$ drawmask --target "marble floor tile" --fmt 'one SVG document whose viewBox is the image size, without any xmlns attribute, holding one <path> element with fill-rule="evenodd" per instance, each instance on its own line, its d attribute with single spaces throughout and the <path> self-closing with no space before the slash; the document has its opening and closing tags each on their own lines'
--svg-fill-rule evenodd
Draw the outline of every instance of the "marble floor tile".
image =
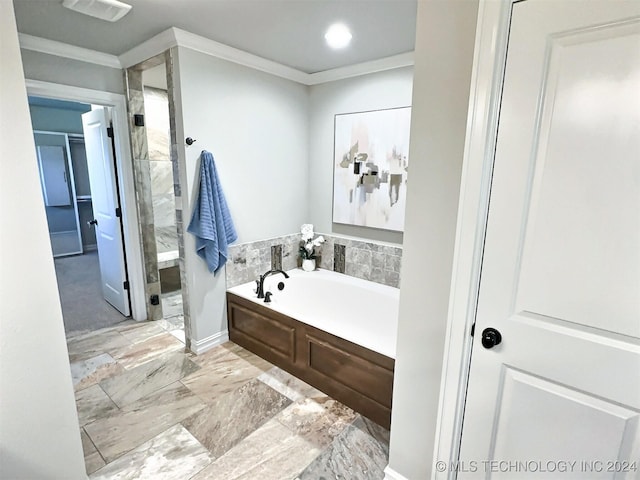
<svg viewBox="0 0 640 480">
<path fill-rule="evenodd" d="M 390 431 L 361 415 L 357 414 L 357 419 L 353 422 L 353 426 L 359 429 L 377 441 L 388 457 L 388 451 L 390 440 Z"/>
<path fill-rule="evenodd" d="M 90 424 L 85 426 L 86 431 L 106 461 L 110 462 L 170 427 L 200 410 L 205 406 L 199 399 L 180 383 L 176 382 L 149 396 L 126 406 L 119 412 L 108 417 L 97 420 Z"/>
<path fill-rule="evenodd" d="M 122 349 L 132 343 L 129 341 L 118 332 L 112 329 L 92 335 L 86 336 L 75 337 L 67 342 L 69 358 L 71 363 L 81 361 L 105 353 L 112 353 L 117 350 Z"/>
<path fill-rule="evenodd" d="M 182 424 L 217 458 L 233 447 L 244 438 L 290 404 L 290 400 L 258 380 L 253 380 L 236 390 L 221 396 L 214 402 L 206 408 L 183 420 Z"/>
<path fill-rule="evenodd" d="M 112 355 L 125 369 L 130 369 L 147 362 L 165 353 L 180 351 L 184 351 L 185 345 L 168 333 L 164 332 L 148 339 L 135 344 L 130 344 L 113 352 Z"/>
<path fill-rule="evenodd" d="M 132 343 L 137 344 L 164 333 L 164 329 L 156 321 L 146 322 L 140 322 L 135 325 L 129 325 L 118 329 L 119 333 Z"/>
<path fill-rule="evenodd" d="M 230 342 L 225 343 L 215 347 L 199 355 L 193 357 L 193 361 L 202 367 L 215 366 L 230 359 L 242 358 L 237 354 L 242 348 Z"/>
<path fill-rule="evenodd" d="M 293 403 L 274 418 L 295 433 L 320 448 L 325 448 L 346 428 L 356 419 L 356 413 L 348 407 L 337 401 L 328 397 L 323 397 L 317 400 L 307 398 Z"/>
<path fill-rule="evenodd" d="M 113 332 L 130 325 L 135 325 L 140 323 L 136 321 L 131 319 L 129 319 L 115 325 L 95 330 L 74 331 L 67 334 L 66 338 L 68 343 L 72 340 L 77 341 L 103 334 L 109 332 Z"/>
<path fill-rule="evenodd" d="M 124 371 L 123 367 L 117 363 L 109 353 L 104 353 L 93 357 L 70 364 L 72 379 L 75 391 L 81 390 L 97 383 L 104 379 L 112 376 Z"/>
<path fill-rule="evenodd" d="M 90 476 L 91 480 L 132 480 L 143 479 L 164 480 L 189 479 L 212 462 L 211 454 L 183 427 L 179 424 L 161 433 L 145 443 L 100 469 Z"/>
<path fill-rule="evenodd" d="M 302 438 L 296 435 L 277 421 L 271 420 L 250 435 L 191 479 L 192 480 L 235 480 L 239 479 L 248 480 L 284 480 L 293 479 L 320 454 L 320 450 Z"/>
<path fill-rule="evenodd" d="M 187 358 L 182 352 L 172 352 L 158 357 L 150 361 L 105 380 L 99 384 L 118 407 L 122 407 L 165 387 L 200 369 L 198 365 Z"/>
<path fill-rule="evenodd" d="M 223 347 L 217 347 L 204 354 L 192 357 L 192 361 L 201 366 L 200 370 L 182 379 L 182 383 L 203 400 L 208 403 L 214 402 L 223 394 L 234 391 L 243 385 L 259 376 L 263 371 Z"/>
<path fill-rule="evenodd" d="M 226 343 L 228 349 L 237 355 L 241 358 L 250 363 L 264 372 L 268 371 L 274 367 L 274 365 L 268 361 L 241 347 L 231 342 Z"/>
<path fill-rule="evenodd" d="M 307 398 L 320 398 L 327 397 L 327 395 L 278 367 L 274 367 L 259 376 L 258 379 L 295 402 Z"/>
<path fill-rule="evenodd" d="M 184 329 L 184 316 L 173 316 L 154 321 L 166 331 L 169 332 L 173 330 L 180 329 Z"/>
<path fill-rule="evenodd" d="M 103 390 L 100 386 L 96 384 L 76 393 L 76 405 L 80 426 L 83 426 L 101 418 L 105 418 L 118 411 L 118 407 Z"/>
<path fill-rule="evenodd" d="M 93 444 L 91 440 L 83 429 L 81 429 L 81 436 L 86 472 L 89 475 L 99 469 L 105 465 L 105 461 L 100 455 L 96 448 Z"/>
<path fill-rule="evenodd" d="M 177 329 L 169 331 L 169 333 L 180 341 L 184 344 L 186 343 L 186 339 L 185 332 L 183 329 Z"/>
<path fill-rule="evenodd" d="M 384 470 L 388 462 L 388 445 L 383 444 L 377 439 L 368 434 L 368 426 L 360 416 L 353 424 L 349 426 L 339 435 L 335 439 L 328 448 L 309 465 L 299 476 L 299 480 L 316 480 L 322 478 L 341 480 L 381 480 L 385 477 Z"/>
</svg>

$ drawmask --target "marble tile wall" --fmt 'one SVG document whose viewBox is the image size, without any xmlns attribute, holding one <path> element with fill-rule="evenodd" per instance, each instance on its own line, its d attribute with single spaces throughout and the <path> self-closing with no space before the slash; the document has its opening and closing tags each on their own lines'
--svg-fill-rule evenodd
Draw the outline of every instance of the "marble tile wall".
<svg viewBox="0 0 640 480">
<path fill-rule="evenodd" d="M 136 190 L 142 249 L 143 253 L 146 285 L 145 286 L 147 314 L 148 319 L 156 320 L 162 318 L 162 305 L 152 305 L 150 300 L 153 295 L 160 295 L 160 281 L 158 269 L 157 252 L 151 184 L 151 167 L 149 159 L 146 129 L 142 126 L 135 126 L 133 119 L 135 114 L 144 114 L 144 98 L 142 80 L 142 70 L 134 67 L 125 70 L 125 76 L 127 91 L 127 101 L 132 152 L 134 168 L 134 181 Z"/>
<path fill-rule="evenodd" d="M 169 101 L 167 91 L 144 86 L 144 98 L 146 117 L 145 123 L 147 138 L 150 167 L 153 210 L 157 249 L 159 254 L 171 251 L 178 252 L 178 237 L 176 227 L 175 203 L 173 167 L 170 155 L 170 134 Z"/>
<path fill-rule="evenodd" d="M 176 120 L 176 110 L 174 80 L 174 64 L 177 60 L 177 46 L 164 52 L 164 57 L 167 80 L 167 94 L 169 113 L 170 158 L 173 171 L 175 212 L 175 227 L 177 235 L 178 255 L 179 260 L 183 315 L 186 346 L 190 347 L 191 331 L 189 290 L 184 260 L 185 256 L 184 247 L 184 233 L 186 228 L 183 222 L 183 207 L 181 183 L 186 183 L 186 169 L 181 170 L 178 153 L 178 142 Z"/>
<path fill-rule="evenodd" d="M 136 192 L 138 200 L 138 213 L 146 279 L 147 317 L 151 320 L 163 319 L 163 305 L 150 305 L 151 295 L 161 295 L 158 255 L 171 251 L 178 251 L 177 265 L 180 265 L 185 332 L 187 347 L 190 341 L 189 294 L 184 269 L 183 221 L 178 152 L 178 140 L 176 135 L 173 61 L 177 50 L 172 49 L 126 70 L 125 74 Z M 142 71 L 165 62 L 167 77 L 167 91 L 143 88 Z M 133 122 L 133 114 L 145 113 L 145 95 L 149 101 L 149 116 L 145 117 L 145 127 L 136 127 Z M 168 115 L 157 113 L 164 108 Z"/>
<path fill-rule="evenodd" d="M 226 279 L 228 288 L 255 280 L 263 273 L 272 268 L 272 247 L 281 245 L 281 266 L 284 271 L 298 267 L 298 252 L 300 237 L 298 233 L 286 236 L 229 246 L 229 255 L 226 267 Z M 273 263 L 278 263 L 276 258 Z"/>
<path fill-rule="evenodd" d="M 329 235 L 324 235 L 326 240 L 322 250 L 322 256 L 319 264 L 320 268 L 329 269 L 339 271 L 343 262 L 345 274 L 397 288 L 400 286 L 400 275 L 402 252 L 402 247 L 398 246 Z M 335 254 L 336 250 L 341 251 L 344 245 L 344 260 L 340 255 L 336 258 Z"/>
<path fill-rule="evenodd" d="M 319 268 L 337 271 L 352 276 L 394 287 L 399 289 L 402 247 L 323 234 L 325 241 L 317 260 L 317 264 Z M 282 253 L 281 263 L 283 271 L 299 267 L 298 250 L 301 236 L 297 233 L 281 237 L 229 246 L 229 259 L 226 270 L 228 288 L 254 280 L 278 263 L 277 253 L 279 245 Z"/>
</svg>

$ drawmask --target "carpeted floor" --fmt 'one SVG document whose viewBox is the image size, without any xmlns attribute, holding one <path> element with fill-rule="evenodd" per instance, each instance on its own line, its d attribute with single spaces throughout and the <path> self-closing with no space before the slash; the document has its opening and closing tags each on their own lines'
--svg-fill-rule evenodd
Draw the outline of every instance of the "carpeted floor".
<svg viewBox="0 0 640 480">
<path fill-rule="evenodd" d="M 85 331 L 92 331 L 115 325 L 127 319 L 121 313 L 104 300 L 102 292 L 97 250 L 81 255 L 55 258 L 55 265 L 66 333 Z"/>
</svg>

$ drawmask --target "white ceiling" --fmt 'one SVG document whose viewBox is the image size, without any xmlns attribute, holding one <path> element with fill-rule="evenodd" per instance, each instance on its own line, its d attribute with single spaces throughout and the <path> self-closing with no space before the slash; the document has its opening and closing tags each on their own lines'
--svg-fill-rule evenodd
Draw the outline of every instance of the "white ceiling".
<svg viewBox="0 0 640 480">
<path fill-rule="evenodd" d="M 415 21 L 417 0 L 123 0 L 133 6 L 131 12 L 118 22 L 112 23 L 85 16 L 62 7 L 62 0 L 14 0 L 17 23 L 19 32 L 115 55 L 120 55 L 170 27 L 176 27 L 308 73 L 314 73 L 412 51 L 415 39 Z M 327 27 L 339 20 L 351 28 L 353 35 L 352 45 L 343 50 L 333 51 L 324 43 L 324 33 Z"/>
</svg>

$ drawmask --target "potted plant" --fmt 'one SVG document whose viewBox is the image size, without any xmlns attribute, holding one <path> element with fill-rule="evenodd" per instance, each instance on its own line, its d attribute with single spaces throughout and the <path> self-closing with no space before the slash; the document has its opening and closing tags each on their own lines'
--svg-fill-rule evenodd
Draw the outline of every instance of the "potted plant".
<svg viewBox="0 0 640 480">
<path fill-rule="evenodd" d="M 316 260 L 317 256 L 316 247 L 318 250 L 325 240 L 323 236 L 319 236 L 314 239 L 313 224 L 305 224 L 301 226 L 301 231 L 302 241 L 299 250 L 299 254 L 302 259 L 302 268 L 306 271 L 313 271 L 316 267 Z"/>
</svg>

